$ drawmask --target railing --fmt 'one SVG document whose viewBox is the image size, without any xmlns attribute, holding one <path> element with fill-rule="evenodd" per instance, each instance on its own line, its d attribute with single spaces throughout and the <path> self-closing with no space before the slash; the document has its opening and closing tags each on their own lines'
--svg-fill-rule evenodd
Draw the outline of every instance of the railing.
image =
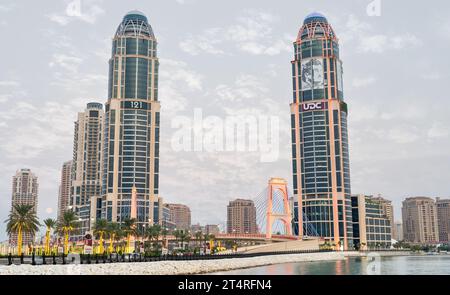
<svg viewBox="0 0 450 295">
<path fill-rule="evenodd" d="M 6 256 L 0 256 L 0 265 L 48 265 L 83 264 L 96 264 L 119 263 L 133 263 L 146 262 L 169 261 L 209 260 L 222 259 L 243 258 L 247 258 L 278 255 L 301 254 L 324 253 L 329 253 L 334 252 L 338 253 L 353 252 L 365 253 L 378 252 L 412 252 L 408 249 L 391 249 L 363 250 L 359 251 L 353 250 L 338 251 L 327 249 L 315 250 L 302 250 L 280 251 L 257 253 L 234 253 L 206 255 L 171 255 L 153 256 L 141 254 L 103 254 L 105 255 L 96 254 L 92 255 L 88 254 L 72 255 L 54 254 L 49 256 L 32 254 L 33 255 L 14 255 L 10 254 Z"/>
<path fill-rule="evenodd" d="M 247 258 L 278 255 L 301 254 L 335 252 L 331 250 L 318 250 L 300 250 L 257 253 L 250 254 L 244 253 L 219 254 L 209 255 L 172 255 L 152 256 L 141 254 L 110 254 L 100 255 L 96 254 L 92 255 L 88 254 L 76 255 L 52 255 L 48 256 L 44 255 L 35 255 L 27 256 L 23 255 L 19 256 L 10 254 L 6 256 L 0 257 L 0 265 L 20 265 L 24 264 L 33 265 L 61 265 L 78 263 L 76 264 L 95 264 L 118 263 L 134 263 L 145 262 L 168 261 L 210 260 L 240 258 Z"/>
</svg>

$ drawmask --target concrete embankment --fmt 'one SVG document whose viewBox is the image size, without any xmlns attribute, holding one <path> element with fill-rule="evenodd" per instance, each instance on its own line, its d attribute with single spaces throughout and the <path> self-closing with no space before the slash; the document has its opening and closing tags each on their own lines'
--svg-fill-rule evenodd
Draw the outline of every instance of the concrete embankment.
<svg viewBox="0 0 450 295">
<path fill-rule="evenodd" d="M 330 261 L 345 260 L 345 255 L 341 252 L 327 252 L 323 253 L 298 254 L 265 256 L 249 258 L 241 258 L 214 260 L 186 261 L 166 261 L 142 263 L 123 263 L 105 264 L 83 265 L 47 265 L 33 266 L 29 265 L 15 266 L 0 266 L 0 275 L 176 275 L 199 274 L 225 271 L 256 267 L 277 264 L 303 262 Z"/>
</svg>

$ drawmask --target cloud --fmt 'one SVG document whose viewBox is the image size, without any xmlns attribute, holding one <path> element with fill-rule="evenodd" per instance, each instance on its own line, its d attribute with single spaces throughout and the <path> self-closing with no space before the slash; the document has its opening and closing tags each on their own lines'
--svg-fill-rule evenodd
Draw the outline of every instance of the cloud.
<svg viewBox="0 0 450 295">
<path fill-rule="evenodd" d="M 359 88 L 368 86 L 376 82 L 378 80 L 374 77 L 369 77 L 365 78 L 354 78 L 352 82 L 352 86 L 356 88 Z"/>
<path fill-rule="evenodd" d="M 18 101 L 8 109 L 0 111 L 0 121 L 13 125 L 17 128 L 2 132 L 2 137 L 8 138 L 8 141 L 4 141 L 0 143 L 0 149 L 6 158 L 25 159 L 35 158 L 43 152 L 57 149 L 61 146 L 71 144 L 73 129 L 73 123 L 69 118 L 74 117 L 76 112 L 71 105 L 54 102 L 47 102 L 43 104 L 34 104 L 23 101 Z M 17 118 L 22 118 L 18 122 Z"/>
<path fill-rule="evenodd" d="M 434 122 L 431 128 L 429 129 L 427 134 L 429 139 L 435 139 L 444 138 L 448 138 L 450 133 L 450 128 L 446 125 L 440 122 Z"/>
<path fill-rule="evenodd" d="M 56 67 L 60 67 L 70 72 L 77 72 L 80 64 L 83 62 L 83 59 L 79 57 L 75 56 L 71 56 L 64 54 L 54 54 L 52 58 L 52 61 L 48 65 L 52 68 Z"/>
<path fill-rule="evenodd" d="M 291 51 L 291 41 L 290 36 L 284 35 L 282 38 L 274 36 L 272 27 L 278 22 L 278 18 L 272 14 L 260 11 L 248 10 L 244 14 L 237 18 L 236 23 L 227 27 L 221 28 L 213 28 L 207 29 L 197 36 L 191 35 L 185 40 L 180 43 L 180 48 L 184 51 L 192 55 L 198 55 L 202 53 L 217 55 L 231 54 L 223 49 L 226 47 L 234 47 L 240 51 L 255 55 L 277 55 L 284 51 Z"/>
<path fill-rule="evenodd" d="M 188 104 L 188 99 L 186 96 L 196 93 L 195 96 L 199 96 L 198 93 L 203 90 L 203 77 L 194 71 L 190 69 L 186 63 L 181 61 L 169 59 L 160 59 L 161 67 L 160 66 L 159 95 L 163 103 L 163 115 L 170 118 L 177 115 L 179 112 L 184 111 Z"/>
<path fill-rule="evenodd" d="M 95 4 L 96 0 L 83 0 L 85 1 L 78 0 L 74 0 L 69 3 L 64 12 L 65 13 L 53 13 L 47 16 L 49 20 L 57 23 L 62 26 L 65 26 L 74 21 L 79 20 L 89 24 L 95 24 L 99 16 L 105 14 L 105 10 L 97 4 Z"/>
<path fill-rule="evenodd" d="M 441 74 L 437 72 L 429 72 L 431 73 L 426 73 L 421 75 L 421 76 L 424 80 L 428 80 L 433 81 L 442 79 L 441 78 Z"/>
<path fill-rule="evenodd" d="M 0 12 L 7 12 L 11 11 L 14 7 L 14 5 L 10 4 L 0 4 Z"/>
<path fill-rule="evenodd" d="M 20 83 L 16 81 L 0 81 L 0 87 L 16 87 L 20 86 Z"/>
<path fill-rule="evenodd" d="M 351 42 L 355 42 L 358 52 L 363 53 L 375 53 L 380 54 L 389 51 L 395 51 L 402 50 L 409 47 L 416 47 L 422 45 L 422 41 L 415 35 L 409 32 L 394 34 L 379 33 L 373 28 L 371 24 L 359 20 L 355 15 L 351 14 L 349 16 L 345 26 L 345 30 L 339 34 L 343 44 L 344 43 Z"/>
<path fill-rule="evenodd" d="M 386 51 L 393 50 L 401 50 L 407 47 L 415 47 L 420 45 L 421 41 L 415 36 L 409 33 L 401 35 L 393 36 L 381 35 L 365 36 L 361 37 L 360 42 L 358 49 L 360 52 L 369 53 L 382 53 Z"/>
</svg>

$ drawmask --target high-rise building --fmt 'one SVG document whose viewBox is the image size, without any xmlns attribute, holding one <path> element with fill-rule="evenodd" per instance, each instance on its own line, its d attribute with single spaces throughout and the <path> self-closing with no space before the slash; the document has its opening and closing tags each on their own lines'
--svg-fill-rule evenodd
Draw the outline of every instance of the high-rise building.
<svg viewBox="0 0 450 295">
<path fill-rule="evenodd" d="M 352 215 L 353 233 L 354 245 L 362 250 L 383 248 L 388 250 L 391 246 L 392 233 L 390 219 L 385 215 L 384 203 L 386 200 L 363 195 L 352 196 Z"/>
<path fill-rule="evenodd" d="M 207 225 L 206 224 L 205 229 L 206 234 L 212 235 L 216 235 L 220 233 L 220 230 L 219 225 Z"/>
<path fill-rule="evenodd" d="M 422 197 L 411 197 L 413 198 L 408 198 L 403 201 L 402 205 L 403 232 L 405 241 L 413 243 L 434 243 L 438 242 L 439 238 L 437 211 L 436 203 L 432 198 Z"/>
<path fill-rule="evenodd" d="M 439 235 L 439 242 L 444 243 L 449 243 L 450 241 L 450 199 L 444 199 L 436 198 L 437 214 L 438 227 Z"/>
<path fill-rule="evenodd" d="M 254 202 L 251 200 L 238 199 L 230 202 L 227 208 L 227 232 L 230 234 L 258 234 L 258 229 L 256 219 L 256 208 Z"/>
<path fill-rule="evenodd" d="M 34 213 L 37 214 L 38 198 L 38 179 L 36 175 L 32 173 L 30 169 L 22 169 L 16 172 L 15 176 L 13 176 L 12 183 L 12 207 L 16 205 L 29 205 L 33 206 Z M 27 233 L 25 233 L 22 240 L 24 245 L 31 244 L 34 240 L 34 236 Z M 18 239 L 17 234 L 12 234 L 9 238 L 10 245 L 17 246 Z M 10 210 L 14 210 L 13 208 Z"/>
<path fill-rule="evenodd" d="M 70 203 L 71 182 L 72 176 L 71 177 L 72 171 L 72 161 L 64 162 L 61 172 L 60 184 L 59 189 L 58 201 L 57 220 L 61 220 L 63 213 L 67 211 Z"/>
<path fill-rule="evenodd" d="M 402 241 L 404 240 L 403 231 L 403 226 L 401 222 L 395 222 L 393 227 L 392 229 L 393 235 L 393 239 L 397 241 Z"/>
<path fill-rule="evenodd" d="M 71 194 L 70 207 L 75 213 L 80 220 L 80 230 L 76 232 L 78 237 L 84 236 L 88 232 L 90 232 L 98 216 L 97 208 L 101 205 L 98 198 L 101 196 L 102 172 L 101 168 L 103 159 L 102 148 L 103 143 L 104 117 L 103 105 L 99 103 L 88 103 L 85 111 L 78 114 L 78 118 L 75 124 L 72 172 Z"/>
<path fill-rule="evenodd" d="M 191 231 L 192 233 L 196 233 L 199 232 L 204 233 L 206 232 L 205 227 L 198 223 L 197 224 L 191 225 Z"/>
<path fill-rule="evenodd" d="M 191 227 L 191 211 L 189 207 L 185 205 L 179 204 L 164 204 L 165 207 L 169 208 L 170 212 L 170 221 L 175 224 L 176 229 L 181 230 L 189 230 Z"/>
<path fill-rule="evenodd" d="M 102 190 L 103 202 L 102 217 L 110 221 L 121 222 L 126 218 L 130 218 L 132 209 L 131 196 L 133 187 L 137 188 L 137 222 L 139 229 L 148 224 L 153 224 L 154 216 L 153 203 L 158 202 L 159 186 L 160 104 L 158 100 L 158 75 L 159 63 L 157 55 L 157 41 L 146 16 L 138 11 L 132 11 L 125 16 L 119 26 L 113 39 L 109 73 L 108 101 L 106 105 L 104 144 L 103 186 Z"/>
<path fill-rule="evenodd" d="M 380 195 L 376 196 L 378 197 L 373 197 L 373 200 L 377 201 L 380 203 L 382 210 L 383 213 L 389 220 L 392 227 L 394 224 L 394 211 L 392 203 L 392 201 L 384 198 Z"/>
<path fill-rule="evenodd" d="M 294 192 L 294 222 L 297 226 L 295 231 L 301 237 L 314 233 L 328 241 L 344 248 L 353 248 L 350 174 L 347 123 L 348 108 L 344 101 L 343 78 L 343 67 L 340 58 L 338 38 L 325 16 L 319 13 L 312 13 L 306 17 L 294 44 L 295 56 L 292 62 L 293 80 L 293 101 L 291 107 L 293 184 Z"/>
</svg>

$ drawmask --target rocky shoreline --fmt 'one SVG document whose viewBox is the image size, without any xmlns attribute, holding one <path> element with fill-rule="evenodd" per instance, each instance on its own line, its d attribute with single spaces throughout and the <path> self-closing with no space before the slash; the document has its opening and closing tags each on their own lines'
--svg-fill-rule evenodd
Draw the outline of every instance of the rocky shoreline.
<svg viewBox="0 0 450 295">
<path fill-rule="evenodd" d="M 345 260 L 345 255 L 340 252 L 327 252 L 325 253 L 297 254 L 287 255 L 266 256 L 250 258 L 241 258 L 214 260 L 186 261 L 167 261 L 140 263 L 90 264 L 92 265 L 46 265 L 34 266 L 28 265 L 14 266 L 0 266 L 0 275 L 186 275 L 201 274 L 234 270 L 277 264 L 303 262 L 330 261 Z"/>
</svg>

